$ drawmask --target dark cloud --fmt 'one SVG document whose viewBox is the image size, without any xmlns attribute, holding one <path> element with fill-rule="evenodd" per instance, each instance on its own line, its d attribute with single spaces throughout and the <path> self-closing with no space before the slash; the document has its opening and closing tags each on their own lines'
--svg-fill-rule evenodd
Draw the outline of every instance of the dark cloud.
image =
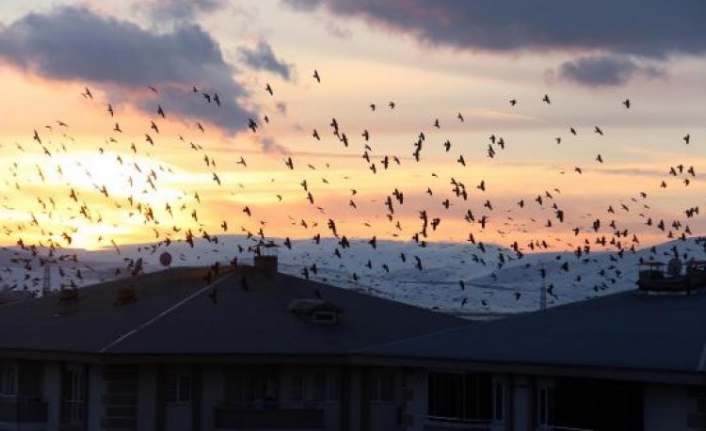
<svg viewBox="0 0 706 431">
<path fill-rule="evenodd" d="M 363 2 L 356 0 L 282 0 L 289 5 L 299 10 L 313 10 L 322 6 L 336 14 L 360 17 L 415 34 L 425 41 L 458 47 L 488 50 L 547 49 L 603 49 L 616 52 L 648 56 L 662 56 L 674 53 L 700 54 L 706 50 L 706 40 L 700 31 L 706 15 L 706 2 L 699 0 L 598 0 L 579 3 L 562 0 L 544 0 L 540 2 L 521 0 L 479 0 L 467 1 L 445 0 L 372 0 Z"/>
<path fill-rule="evenodd" d="M 178 22 L 189 22 L 193 21 L 194 17 L 200 14 L 208 14 L 217 12 L 228 7 L 228 0 L 153 0 L 149 2 L 139 2 L 134 5 L 139 9 L 143 9 L 147 11 L 150 17 L 157 21 L 166 20 L 174 20 Z"/>
<path fill-rule="evenodd" d="M 225 62 L 219 45 L 198 25 L 183 25 L 164 33 L 151 32 L 129 22 L 103 17 L 83 8 L 62 7 L 45 14 L 32 13 L 0 29 L 0 60 L 32 73 L 51 79 L 78 81 L 95 84 L 104 84 L 118 93 L 115 97 L 121 96 L 120 91 L 153 86 L 160 89 L 161 104 L 171 113 L 210 122 L 230 132 L 245 129 L 248 118 L 255 115 L 238 104 L 237 99 L 247 96 L 247 91 L 234 80 L 233 76 L 236 71 Z M 218 92 L 222 105 L 218 110 L 200 95 L 190 92 L 193 85 L 211 93 Z M 145 108 L 154 104 L 135 95 L 134 91 L 129 93 L 128 101 Z"/>
<path fill-rule="evenodd" d="M 601 56 L 592 56 L 580 57 L 572 61 L 565 62 L 560 66 L 559 71 L 561 77 L 587 86 L 616 86 L 621 85 L 627 82 L 632 78 L 639 75 L 651 78 L 665 77 L 665 72 L 656 66 L 643 64 L 639 61 L 629 56 L 613 55 L 603 55 Z"/>
<path fill-rule="evenodd" d="M 424 43 L 455 48 L 496 52 L 523 51 L 558 51 L 585 55 L 597 52 L 665 60 L 674 55 L 700 55 L 706 53 L 706 40 L 703 36 L 702 24 L 706 18 L 706 0 L 593 0 L 589 2 L 577 2 L 562 0 L 543 0 L 538 2 L 523 0 L 475 0 L 469 1 L 447 0 L 281 0 L 296 10 L 311 11 L 323 8 L 336 15 L 361 18 L 375 25 L 412 35 Z"/>
<path fill-rule="evenodd" d="M 257 70 L 266 70 L 276 74 L 287 80 L 290 80 L 292 73 L 292 66 L 276 58 L 270 45 L 264 41 L 260 41 L 255 49 L 243 48 L 239 49 L 243 62 L 250 67 Z"/>
</svg>

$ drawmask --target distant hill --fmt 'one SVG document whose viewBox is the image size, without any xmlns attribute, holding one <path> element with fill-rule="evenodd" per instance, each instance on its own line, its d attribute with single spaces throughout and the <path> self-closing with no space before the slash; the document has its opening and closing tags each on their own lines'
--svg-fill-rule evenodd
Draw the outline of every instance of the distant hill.
<svg viewBox="0 0 706 431">
<path fill-rule="evenodd" d="M 634 288 L 637 277 L 637 265 L 640 260 L 667 260 L 677 251 L 682 258 L 706 259 L 704 241 L 696 238 L 674 241 L 638 250 L 634 253 L 594 252 L 581 256 L 568 252 L 538 253 L 519 256 L 510 249 L 491 244 L 431 243 L 421 245 L 413 242 L 377 241 L 374 248 L 367 240 L 350 239 L 350 245 L 344 248 L 336 238 L 323 238 L 318 245 L 314 240 L 291 240 L 291 249 L 280 239 L 276 239 L 280 272 L 313 279 L 427 308 L 433 308 L 452 313 L 472 315 L 531 311 L 539 307 L 541 286 L 548 288 L 547 302 L 550 306 Z M 194 247 L 181 241 L 170 245 L 137 244 L 95 251 L 81 250 L 64 250 L 54 254 L 50 266 L 52 289 L 70 285 L 83 286 L 120 277 L 130 277 L 137 260 L 141 258 L 143 271 L 150 272 L 162 268 L 158 257 L 167 250 L 173 258 L 173 266 L 196 265 L 210 265 L 216 262 L 227 263 L 235 259 L 244 263 L 251 262 L 253 253 L 247 249 L 257 242 L 242 236 L 220 236 L 217 243 L 204 240 L 195 241 Z M 12 247 L 0 249 L 0 288 L 39 292 L 43 286 L 44 270 L 48 254 L 46 250 L 38 250 L 36 255 L 27 250 Z"/>
</svg>

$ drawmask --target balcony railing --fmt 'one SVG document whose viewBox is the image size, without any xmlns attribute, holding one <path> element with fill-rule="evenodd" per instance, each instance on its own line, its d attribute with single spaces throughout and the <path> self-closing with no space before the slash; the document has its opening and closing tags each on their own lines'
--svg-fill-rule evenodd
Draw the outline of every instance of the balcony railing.
<svg viewBox="0 0 706 431">
<path fill-rule="evenodd" d="M 214 415 L 214 428 L 223 430 L 281 429 L 312 430 L 322 430 L 325 426 L 324 408 L 293 408 L 284 406 L 273 401 L 260 404 L 235 403 L 223 405 L 215 408 Z"/>
<path fill-rule="evenodd" d="M 0 397 L 0 422 L 23 423 L 45 423 L 47 420 L 47 403 L 40 398 L 32 397 Z"/>
<path fill-rule="evenodd" d="M 430 416 L 427 423 L 424 426 L 424 431 L 491 431 L 492 420 L 458 420 L 447 418 L 434 417 Z"/>
</svg>

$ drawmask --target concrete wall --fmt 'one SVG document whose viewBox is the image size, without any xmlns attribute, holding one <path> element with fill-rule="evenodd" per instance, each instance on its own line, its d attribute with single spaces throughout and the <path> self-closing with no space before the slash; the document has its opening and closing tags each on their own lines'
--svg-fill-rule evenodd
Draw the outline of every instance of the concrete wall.
<svg viewBox="0 0 706 431">
<path fill-rule="evenodd" d="M 687 386 L 679 385 L 649 384 L 645 384 L 643 393 L 644 421 L 644 431 L 659 431 L 663 430 L 678 431 L 690 431 L 694 429 L 688 427 L 688 418 L 690 414 L 695 414 L 697 407 L 696 398 L 688 398 L 688 393 Z"/>
<path fill-rule="evenodd" d="M 362 394 L 363 392 L 362 371 L 360 367 L 350 367 L 350 386 L 348 407 L 350 414 L 350 419 L 348 423 L 350 431 L 360 431 L 362 428 L 361 414 L 362 410 Z"/>
<path fill-rule="evenodd" d="M 156 398 L 158 389 L 157 386 L 157 367 L 154 365 L 142 365 L 139 367 L 138 388 L 138 402 L 137 406 L 139 419 L 137 425 L 137 431 L 152 431 L 156 429 Z"/>
<path fill-rule="evenodd" d="M 515 375 L 511 377 L 512 408 L 507 411 L 511 423 L 513 431 L 530 431 L 532 428 L 532 395 L 533 387 L 531 379 L 527 376 Z"/>
<path fill-rule="evenodd" d="M 44 373 L 43 395 L 47 402 L 47 422 L 46 426 L 47 431 L 58 431 L 60 426 L 61 402 L 61 388 L 62 374 L 61 363 L 58 361 L 45 362 Z"/>
<path fill-rule="evenodd" d="M 512 387 L 510 384 L 511 381 L 508 375 L 494 375 L 493 378 L 492 396 L 493 410 L 493 421 L 491 425 L 491 431 L 509 431 L 510 427 L 510 423 L 509 419 L 511 414 L 511 407 Z M 502 396 L 499 402 L 503 404 L 500 406 L 496 406 L 496 385 L 501 386 Z M 502 409 L 503 414 L 501 419 L 496 420 L 496 409 Z"/>
<path fill-rule="evenodd" d="M 222 366 L 216 366 L 208 365 L 203 367 L 202 374 L 202 401 L 201 424 L 201 429 L 205 431 L 212 431 L 214 428 L 214 409 L 219 405 L 223 403 L 224 397 L 224 370 Z"/>
<path fill-rule="evenodd" d="M 420 369 L 404 369 L 401 373 L 400 398 L 400 403 L 402 410 L 402 429 L 413 431 L 422 431 L 427 418 L 427 394 L 427 371 Z"/>
<path fill-rule="evenodd" d="M 88 380 L 88 392 L 86 395 L 86 399 L 88 404 L 87 421 L 88 431 L 99 431 L 102 429 L 101 425 L 102 409 L 103 409 L 101 397 L 103 392 L 103 385 L 101 373 L 101 366 L 96 364 L 91 364 L 88 368 L 87 378 Z"/>
</svg>

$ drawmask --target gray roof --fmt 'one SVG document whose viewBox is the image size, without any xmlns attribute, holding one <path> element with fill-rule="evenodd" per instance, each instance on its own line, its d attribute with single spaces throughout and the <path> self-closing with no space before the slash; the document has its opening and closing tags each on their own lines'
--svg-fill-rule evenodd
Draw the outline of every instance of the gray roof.
<svg viewBox="0 0 706 431">
<path fill-rule="evenodd" d="M 209 285 L 202 279 L 205 273 L 202 269 L 176 269 L 105 283 L 82 289 L 78 303 L 59 305 L 57 295 L 8 304 L 0 306 L 0 351 L 29 351 L 113 355 L 345 355 L 364 348 L 468 324 L 465 320 L 344 289 L 281 274 L 274 277 L 256 269 L 242 267 Z M 320 297 L 341 309 L 337 324 L 316 324 L 300 314 L 290 312 L 288 306 L 296 299 L 316 299 Z M 126 305 L 115 305 L 116 291 L 120 286 L 133 286 L 138 300 Z M 216 305 L 209 297 L 216 288 Z M 243 277 L 247 280 L 247 291 L 243 285 Z"/>
<path fill-rule="evenodd" d="M 706 359 L 706 291 L 690 295 L 646 295 L 633 290 L 600 298 L 556 307 L 534 313 L 507 318 L 503 320 L 463 327 L 363 350 L 359 354 L 394 357 L 407 357 L 501 364 L 553 365 L 576 367 L 599 367 L 699 373 L 704 371 Z"/>
</svg>

